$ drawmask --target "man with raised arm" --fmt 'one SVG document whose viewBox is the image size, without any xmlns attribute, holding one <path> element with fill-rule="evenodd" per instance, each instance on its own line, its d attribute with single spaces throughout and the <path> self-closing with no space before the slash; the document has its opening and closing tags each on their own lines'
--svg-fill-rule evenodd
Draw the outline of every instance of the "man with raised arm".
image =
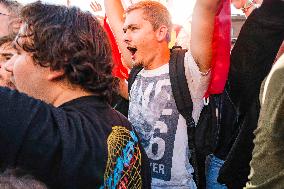
<svg viewBox="0 0 284 189">
<path fill-rule="evenodd" d="M 140 136 L 143 145 L 150 160 L 150 164 L 152 169 L 152 188 L 197 188 L 191 175 L 194 171 L 189 161 L 188 157 L 190 154 L 187 143 L 188 139 L 186 121 L 178 112 L 173 96 L 169 75 L 169 66 L 170 52 L 168 46 L 172 24 L 170 15 L 167 9 L 161 4 L 154 1 L 143 1 L 132 5 L 124 12 L 123 8 L 119 0 L 105 0 L 106 13 L 113 31 L 120 47 L 129 49 L 127 53 L 131 55 L 133 65 L 142 65 L 143 69 L 138 74 L 131 88 L 129 96 L 130 103 L 129 110 L 129 119 Z M 214 17 L 220 1 L 216 0 L 209 1 L 205 0 L 198 0 L 194 10 L 192 25 L 191 52 L 187 52 L 184 59 L 185 73 L 193 102 L 193 108 L 192 117 L 196 123 L 203 106 L 202 100 L 210 79 L 210 71 L 212 52 L 212 40 L 214 24 Z M 124 52 L 122 56 L 127 56 Z M 125 12 L 125 19 L 123 16 Z"/>
</svg>

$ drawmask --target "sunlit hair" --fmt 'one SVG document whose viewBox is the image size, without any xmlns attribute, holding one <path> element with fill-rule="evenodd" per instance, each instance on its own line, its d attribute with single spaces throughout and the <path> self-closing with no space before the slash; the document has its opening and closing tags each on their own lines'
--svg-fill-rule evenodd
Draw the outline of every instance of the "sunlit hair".
<svg viewBox="0 0 284 189">
<path fill-rule="evenodd" d="M 141 1 L 139 2 L 134 4 L 128 7 L 125 12 L 126 14 L 129 13 L 134 10 L 142 9 L 143 11 L 144 19 L 149 21 L 152 25 L 155 32 L 161 25 L 165 25 L 168 29 L 168 31 L 171 31 L 172 27 L 171 16 L 169 12 L 165 6 L 158 2 L 154 1 Z"/>
<path fill-rule="evenodd" d="M 79 8 L 73 7 L 69 8 L 64 6 L 43 4 L 40 1 L 24 6 L 21 12 L 21 18 L 25 24 L 19 33 L 17 43 L 25 52 L 31 52 L 35 63 L 43 67 L 49 67 L 53 70 L 64 70 L 65 73 L 64 78 L 74 85 L 79 86 L 84 90 L 109 100 L 113 91 L 117 89 L 117 85 L 112 74 L 112 70 L 113 66 L 112 62 L 110 46 L 108 39 L 104 30 L 97 19 L 88 12 L 82 12 Z"/>
</svg>

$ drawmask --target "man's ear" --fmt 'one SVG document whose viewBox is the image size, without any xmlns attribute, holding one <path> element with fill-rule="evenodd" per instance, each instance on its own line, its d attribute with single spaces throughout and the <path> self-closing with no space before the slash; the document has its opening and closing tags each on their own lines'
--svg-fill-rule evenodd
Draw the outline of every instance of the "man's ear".
<svg viewBox="0 0 284 189">
<path fill-rule="evenodd" d="M 48 76 L 47 77 L 48 81 L 52 81 L 61 79 L 64 75 L 64 71 L 62 70 L 50 70 Z"/>
<path fill-rule="evenodd" d="M 169 33 L 170 33 L 167 27 L 163 25 L 159 27 L 156 31 L 156 36 L 158 41 L 160 42 L 166 40 L 169 42 L 170 38 Z"/>
</svg>

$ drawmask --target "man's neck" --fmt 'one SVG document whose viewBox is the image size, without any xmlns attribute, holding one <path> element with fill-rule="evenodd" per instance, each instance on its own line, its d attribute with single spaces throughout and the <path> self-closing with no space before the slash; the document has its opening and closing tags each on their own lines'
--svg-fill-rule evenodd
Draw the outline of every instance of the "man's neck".
<svg viewBox="0 0 284 189">
<path fill-rule="evenodd" d="M 93 95 L 92 93 L 84 91 L 84 90 L 78 87 L 66 88 L 68 87 L 60 87 L 60 89 L 54 90 L 57 92 L 54 92 L 49 103 L 50 103 L 56 107 L 57 107 L 65 103 L 78 98 L 85 96 L 89 96 Z"/>
<path fill-rule="evenodd" d="M 161 47 L 156 50 L 157 53 L 154 58 L 150 60 L 148 65 L 144 66 L 144 69 L 148 70 L 152 70 L 160 67 L 168 63 L 170 59 L 170 51 L 167 47 L 165 48 L 166 47 Z"/>
</svg>

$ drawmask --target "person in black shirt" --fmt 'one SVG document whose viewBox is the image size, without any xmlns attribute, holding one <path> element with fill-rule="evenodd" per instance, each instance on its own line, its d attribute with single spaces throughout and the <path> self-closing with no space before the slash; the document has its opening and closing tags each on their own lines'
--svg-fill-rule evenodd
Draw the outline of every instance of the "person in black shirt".
<svg viewBox="0 0 284 189">
<path fill-rule="evenodd" d="M 50 188 L 70 189 L 107 188 L 149 188 L 151 182 L 147 157 L 140 145 L 137 136 L 126 118 L 111 108 L 109 103 L 112 92 L 117 86 L 112 75 L 112 64 L 110 48 L 106 35 L 98 20 L 89 13 L 80 11 L 78 8 L 44 4 L 37 2 L 25 6 L 21 11 L 22 25 L 13 45 L 17 52 L 5 65 L 5 69 L 11 73 L 11 79 L 18 91 L 0 87 L 0 170 L 16 167 L 25 170 L 44 183 Z"/>
<path fill-rule="evenodd" d="M 248 176 L 250 172 L 250 168 L 249 163 L 252 158 L 252 151 L 254 146 L 253 142 L 254 136 L 253 131 L 257 128 L 260 106 L 259 97 L 261 83 L 268 74 L 272 66 L 279 48 L 284 38 L 284 1 L 280 0 L 264 0 L 260 8 L 254 10 L 250 15 L 241 29 L 240 34 L 231 53 L 231 63 L 228 78 L 228 83 L 230 88 L 229 94 L 239 113 L 235 123 L 228 121 L 221 126 L 219 145 L 214 155 L 221 159 L 226 160 L 219 173 L 218 181 L 225 184 L 231 189 L 236 189 L 243 188 L 248 180 Z"/>
</svg>

